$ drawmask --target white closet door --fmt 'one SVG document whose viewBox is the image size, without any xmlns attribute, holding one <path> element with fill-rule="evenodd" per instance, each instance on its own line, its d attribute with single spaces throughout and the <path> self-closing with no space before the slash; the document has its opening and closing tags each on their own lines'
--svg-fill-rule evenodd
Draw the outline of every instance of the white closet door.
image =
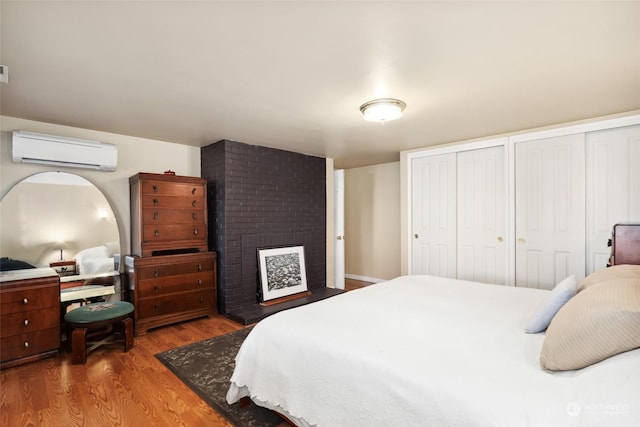
<svg viewBox="0 0 640 427">
<path fill-rule="evenodd" d="M 587 232 L 586 236 L 587 252 L 586 266 L 587 274 L 606 267 L 610 253 L 607 242 L 611 235 L 613 225 L 620 223 L 640 223 L 640 126 L 631 126 L 615 129 L 587 133 Z"/>
<path fill-rule="evenodd" d="M 585 150 L 584 133 L 565 136 L 515 143 L 515 258 L 515 273 L 516 285 L 546 289 L 550 289 L 562 279 L 574 273 L 578 279 L 585 276 Z"/>
<path fill-rule="evenodd" d="M 455 278 L 456 274 L 456 153 L 417 158 L 412 160 L 412 180 L 411 184 L 412 198 L 412 255 L 411 274 L 425 274 Z"/>
<path fill-rule="evenodd" d="M 457 161 L 458 191 L 457 216 L 458 220 L 457 233 L 457 271 L 459 279 L 501 284 L 506 284 L 505 259 L 505 185 L 504 146 L 467 151 L 458 153 Z"/>
</svg>

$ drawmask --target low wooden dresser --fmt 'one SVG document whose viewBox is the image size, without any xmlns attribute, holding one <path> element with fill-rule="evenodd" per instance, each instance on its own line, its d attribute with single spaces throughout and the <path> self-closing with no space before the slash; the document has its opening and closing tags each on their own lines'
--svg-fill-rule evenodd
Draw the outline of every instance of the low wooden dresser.
<svg viewBox="0 0 640 427">
<path fill-rule="evenodd" d="M 132 300 L 135 306 L 135 336 L 146 334 L 149 329 L 195 318 L 214 315 L 216 311 L 216 252 L 202 252 L 196 253 L 142 257 L 126 256 L 124 262 Z"/>
<path fill-rule="evenodd" d="M 61 344 L 60 321 L 60 285 L 59 276 L 53 268 L 37 268 L 35 269 L 17 270 L 0 273 L 0 301 L 1 305 L 0 320 L 0 368 L 6 368 L 56 355 Z"/>
</svg>

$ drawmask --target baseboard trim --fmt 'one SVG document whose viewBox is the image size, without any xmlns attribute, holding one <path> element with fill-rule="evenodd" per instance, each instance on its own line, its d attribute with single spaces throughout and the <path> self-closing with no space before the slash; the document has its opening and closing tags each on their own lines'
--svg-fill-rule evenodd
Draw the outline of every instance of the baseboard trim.
<svg viewBox="0 0 640 427">
<path fill-rule="evenodd" d="M 378 283 L 386 281 L 386 279 L 382 279 L 363 276 L 350 274 L 345 274 L 345 278 L 348 279 L 363 281 L 365 282 Z"/>
</svg>

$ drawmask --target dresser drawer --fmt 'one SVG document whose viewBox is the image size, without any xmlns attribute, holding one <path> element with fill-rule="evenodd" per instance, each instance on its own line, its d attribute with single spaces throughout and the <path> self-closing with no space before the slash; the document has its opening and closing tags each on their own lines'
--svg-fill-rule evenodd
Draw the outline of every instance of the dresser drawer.
<svg viewBox="0 0 640 427">
<path fill-rule="evenodd" d="M 135 258 L 136 278 L 138 282 L 148 279 L 181 275 L 188 274 L 214 271 L 214 258 L 208 256 L 192 255 L 187 259 L 194 259 L 180 262 L 170 261 L 169 257 L 145 258 Z"/>
<path fill-rule="evenodd" d="M 202 223 L 200 224 L 184 224 L 170 225 L 166 224 L 162 225 L 145 225 L 143 228 L 143 243 L 158 242 L 168 242 L 188 240 L 204 241 L 207 238 L 206 225 Z"/>
<path fill-rule="evenodd" d="M 201 224 L 204 220 L 204 214 L 202 209 L 147 209 L 143 211 L 143 221 L 145 225 L 164 224 Z"/>
<path fill-rule="evenodd" d="M 212 287 L 201 291 L 185 292 L 179 295 L 172 294 L 165 296 L 150 298 L 140 298 L 136 307 L 136 317 L 144 319 L 156 316 L 171 314 L 212 307 L 215 299 L 215 291 Z"/>
<path fill-rule="evenodd" d="M 139 281 L 137 290 L 139 298 L 158 296 L 171 293 L 176 293 L 199 290 L 207 288 L 212 288 L 214 285 L 214 276 L 212 272 L 198 273 L 186 274 L 177 276 L 161 277 L 151 279 L 147 279 Z"/>
<path fill-rule="evenodd" d="M 151 180 L 142 180 L 142 195 L 157 195 L 180 196 L 187 196 L 204 197 L 204 185 L 192 183 L 172 182 L 166 182 Z"/>
<path fill-rule="evenodd" d="M 3 362 L 33 355 L 57 349 L 60 345 L 60 327 L 20 334 L 2 338 L 0 345 L 0 357 Z"/>
<path fill-rule="evenodd" d="M 32 311 L 27 311 L 19 313 L 3 314 L 0 318 L 1 337 L 6 337 L 14 335 L 22 334 L 45 329 L 50 329 L 59 325 L 60 321 L 60 315 L 58 306 L 49 309 Z"/>
<path fill-rule="evenodd" d="M 54 307 L 58 305 L 60 301 L 59 285 L 56 282 L 56 286 L 34 287 L 29 287 L 14 289 L 7 291 L 1 293 L 1 300 L 2 314 L 18 313 L 36 310 L 49 307 Z"/>
<path fill-rule="evenodd" d="M 200 197 L 190 197 L 168 196 L 150 196 L 142 196 L 142 209 L 196 209 L 203 210 L 205 206 L 204 198 Z"/>
</svg>

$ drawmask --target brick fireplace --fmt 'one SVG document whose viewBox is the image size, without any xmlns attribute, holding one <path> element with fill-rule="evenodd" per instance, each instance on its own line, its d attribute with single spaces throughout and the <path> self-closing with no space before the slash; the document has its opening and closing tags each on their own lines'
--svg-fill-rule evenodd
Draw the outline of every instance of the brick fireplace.
<svg viewBox="0 0 640 427">
<path fill-rule="evenodd" d="M 220 312 L 239 322 L 246 324 L 253 323 L 274 312 L 286 308 L 330 296 L 334 290 L 326 287 L 326 159 L 227 140 L 222 140 L 201 148 L 201 173 L 208 185 L 209 247 L 218 252 L 218 308 Z M 312 295 L 299 300 L 270 307 L 262 307 L 257 301 L 258 280 L 257 248 L 261 248 L 294 245 L 304 245 L 308 287 Z"/>
</svg>

